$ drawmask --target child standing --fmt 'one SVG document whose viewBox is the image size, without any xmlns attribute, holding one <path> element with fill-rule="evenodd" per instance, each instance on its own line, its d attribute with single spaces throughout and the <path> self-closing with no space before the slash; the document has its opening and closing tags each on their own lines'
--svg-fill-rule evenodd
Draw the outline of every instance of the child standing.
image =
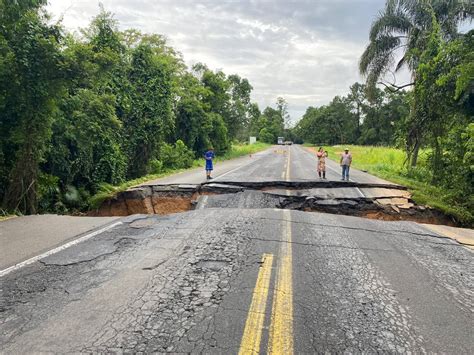
<svg viewBox="0 0 474 355">
<path fill-rule="evenodd" d="M 211 174 L 211 173 L 213 169 L 213 161 L 212 161 L 215 156 L 214 151 L 212 147 L 210 147 L 206 153 L 205 152 L 204 157 L 206 161 L 205 169 L 206 171 L 206 179 L 212 179 Z"/>
</svg>

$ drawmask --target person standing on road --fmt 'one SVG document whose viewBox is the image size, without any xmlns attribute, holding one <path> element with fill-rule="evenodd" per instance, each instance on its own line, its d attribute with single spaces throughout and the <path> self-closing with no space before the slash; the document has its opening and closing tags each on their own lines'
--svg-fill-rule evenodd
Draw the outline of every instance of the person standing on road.
<svg viewBox="0 0 474 355">
<path fill-rule="evenodd" d="M 326 169 L 325 160 L 328 155 L 326 150 L 325 152 L 321 146 L 316 154 L 318 159 L 317 170 L 320 179 L 321 178 L 326 179 Z"/>
<path fill-rule="evenodd" d="M 343 180 L 349 181 L 349 172 L 352 161 L 352 156 L 349 152 L 349 150 L 347 147 L 344 152 L 341 156 L 340 163 L 342 170 L 342 178 L 341 180 L 345 181 Z"/>
<path fill-rule="evenodd" d="M 206 153 L 205 152 L 204 157 L 206 161 L 205 169 L 206 171 L 206 179 L 212 179 L 211 174 L 211 173 L 213 169 L 213 160 L 215 156 L 214 151 L 212 147 L 210 147 Z"/>
</svg>

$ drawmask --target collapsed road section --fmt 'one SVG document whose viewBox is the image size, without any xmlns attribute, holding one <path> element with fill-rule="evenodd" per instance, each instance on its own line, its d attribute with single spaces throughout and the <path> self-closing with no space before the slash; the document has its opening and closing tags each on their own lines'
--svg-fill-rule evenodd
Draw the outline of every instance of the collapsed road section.
<svg viewBox="0 0 474 355">
<path fill-rule="evenodd" d="M 399 185 L 332 181 L 278 181 L 256 182 L 231 182 L 222 181 L 218 183 L 151 185 L 139 186 L 119 193 L 111 199 L 104 201 L 100 207 L 90 214 L 97 216 L 125 216 L 135 214 L 155 214 L 164 215 L 204 208 L 278 208 L 356 216 L 384 220 L 407 220 L 425 223 L 455 225 L 454 221 L 437 210 L 424 206 L 416 205 L 405 187 Z"/>
</svg>

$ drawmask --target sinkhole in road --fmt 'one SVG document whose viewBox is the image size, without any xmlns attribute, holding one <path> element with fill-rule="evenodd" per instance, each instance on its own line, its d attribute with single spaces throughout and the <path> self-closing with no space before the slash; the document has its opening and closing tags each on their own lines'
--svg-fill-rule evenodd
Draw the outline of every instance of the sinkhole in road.
<svg viewBox="0 0 474 355">
<path fill-rule="evenodd" d="M 347 215 L 390 221 L 405 220 L 434 224 L 456 225 L 456 222 L 436 209 L 417 205 L 412 201 L 410 193 L 402 186 L 390 184 L 367 184 L 351 182 L 325 181 L 302 181 L 298 182 L 278 181 L 269 181 L 265 182 L 227 182 L 196 184 L 147 185 L 135 187 L 119 193 L 111 199 L 104 201 L 100 207 L 90 214 L 97 216 L 125 216 L 135 214 L 153 214 L 166 215 L 193 210 L 209 208 L 242 208 L 247 209 L 274 208 Z"/>
</svg>

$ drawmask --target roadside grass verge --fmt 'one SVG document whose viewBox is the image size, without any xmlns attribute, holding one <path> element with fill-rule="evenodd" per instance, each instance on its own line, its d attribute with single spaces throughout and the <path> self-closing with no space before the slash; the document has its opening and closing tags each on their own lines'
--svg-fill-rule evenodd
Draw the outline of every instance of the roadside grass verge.
<svg viewBox="0 0 474 355">
<path fill-rule="evenodd" d="M 195 159 L 189 168 L 177 169 L 166 169 L 162 172 L 158 174 L 151 174 L 132 180 L 127 181 L 119 185 L 113 185 L 105 183 L 101 184 L 97 193 L 89 198 L 88 204 L 90 209 L 97 209 L 106 200 L 112 198 L 119 193 L 124 191 L 134 186 L 142 184 L 149 181 L 165 177 L 192 169 L 204 167 L 205 161 L 202 157 L 199 159 Z M 252 145 L 244 144 L 233 144 L 230 150 L 221 156 L 216 156 L 215 162 L 228 160 L 251 154 L 253 154 L 266 149 L 272 145 L 258 142 Z"/>
<path fill-rule="evenodd" d="M 430 183 L 431 174 L 427 166 L 427 157 L 429 152 L 425 150 L 420 151 L 418 166 L 413 169 L 408 169 L 404 166 L 405 160 L 405 153 L 400 149 L 388 147 L 362 146 L 357 146 L 351 145 L 345 146 L 344 145 L 323 147 L 328 151 L 329 158 L 338 162 L 341 154 L 346 146 L 348 147 L 353 157 L 353 166 L 358 169 L 387 180 L 407 187 L 412 194 L 412 198 L 417 204 L 429 206 L 436 209 L 453 218 L 461 225 L 470 226 L 474 225 L 474 216 L 468 208 L 460 204 L 454 197 L 453 191 L 448 190 L 435 186 Z"/>
<path fill-rule="evenodd" d="M 3 221 L 13 218 L 17 217 L 19 215 L 13 214 L 11 214 L 6 211 L 7 210 L 0 209 L 0 222 Z"/>
</svg>

